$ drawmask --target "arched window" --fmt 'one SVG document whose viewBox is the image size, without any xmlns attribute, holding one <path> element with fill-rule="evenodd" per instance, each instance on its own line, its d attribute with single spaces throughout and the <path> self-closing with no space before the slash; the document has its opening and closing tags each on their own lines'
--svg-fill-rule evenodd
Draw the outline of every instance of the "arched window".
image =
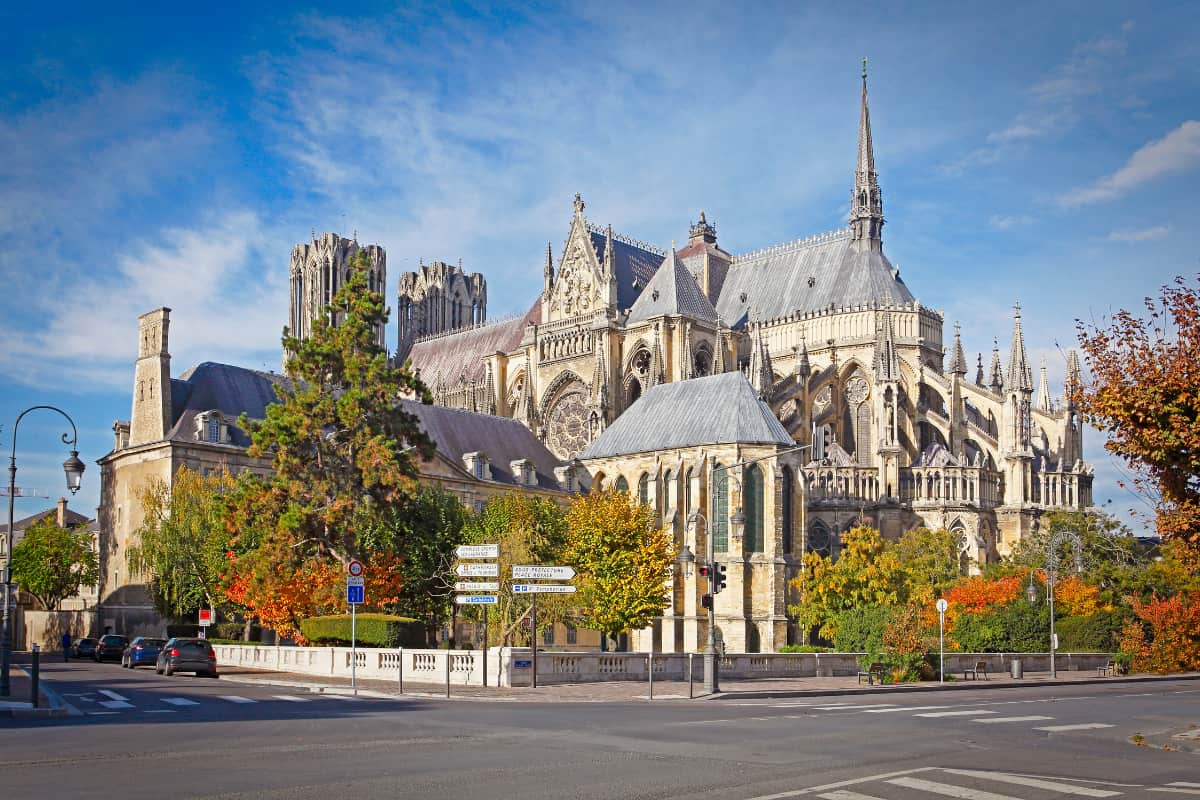
<svg viewBox="0 0 1200 800">
<path fill-rule="evenodd" d="M 616 491 L 623 492 L 628 494 L 629 490 L 629 485 L 624 476 L 619 476 L 616 481 L 614 487 Z"/>
<path fill-rule="evenodd" d="M 692 492 L 692 478 L 693 472 L 690 466 L 684 473 L 683 498 L 683 510 L 685 514 L 689 514 L 693 511 Z"/>
<path fill-rule="evenodd" d="M 640 477 L 638 483 L 638 499 L 641 504 L 649 504 L 649 473 L 643 473 Z"/>
<path fill-rule="evenodd" d="M 714 495 L 714 503 L 713 518 L 711 522 L 712 532 L 714 539 L 714 549 L 719 552 L 728 552 L 728 478 L 727 471 L 715 464 L 713 477 Z"/>
<path fill-rule="evenodd" d="M 764 476 L 758 465 L 751 465 L 744 473 L 743 512 L 746 518 L 745 529 L 745 551 L 750 552 L 764 552 L 765 542 L 763 512 Z"/>
<path fill-rule="evenodd" d="M 207 425 L 207 441 L 211 443 L 220 443 L 220 420 L 214 415 L 209 417 Z"/>
<path fill-rule="evenodd" d="M 813 552 L 826 557 L 831 557 L 835 551 L 834 537 L 825 523 L 818 519 L 813 521 L 808 530 L 806 548 L 809 552 Z"/>
<path fill-rule="evenodd" d="M 639 399 L 642 393 L 642 386 L 640 381 L 636 377 L 630 381 L 627 391 L 627 405 L 630 406 Z"/>
<path fill-rule="evenodd" d="M 676 507 L 678 498 L 677 485 L 677 474 L 672 470 L 668 470 L 665 476 L 663 486 L 663 506 L 668 509 Z"/>
<path fill-rule="evenodd" d="M 792 527 L 793 523 L 792 498 L 794 487 L 794 481 L 793 474 L 790 468 L 785 466 L 782 470 L 781 505 L 782 539 L 782 548 L 785 555 L 791 555 L 793 546 L 793 538 Z"/>
</svg>

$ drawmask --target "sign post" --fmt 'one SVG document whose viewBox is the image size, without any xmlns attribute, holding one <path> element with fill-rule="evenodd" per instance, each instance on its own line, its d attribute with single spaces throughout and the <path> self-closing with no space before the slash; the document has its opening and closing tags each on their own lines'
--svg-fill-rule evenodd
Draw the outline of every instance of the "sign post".
<svg viewBox="0 0 1200 800">
<path fill-rule="evenodd" d="M 487 594 L 457 594 L 454 601 L 459 605 L 482 605 L 484 640 L 482 658 L 482 686 L 488 687 L 488 606 L 498 603 L 497 593 L 501 584 L 497 581 L 459 581 L 455 583 L 455 592 L 483 592 Z M 481 578 L 499 578 L 499 565 L 494 561 L 485 561 L 481 563 L 459 563 L 454 570 L 459 577 Z M 455 554 L 458 559 L 499 559 L 499 544 L 481 544 L 479 545 L 461 545 L 456 548 Z M 449 696 L 449 683 L 450 671 L 447 667 L 447 696 Z"/>
<path fill-rule="evenodd" d="M 513 584 L 513 594 L 532 594 L 531 611 L 531 629 L 532 661 L 531 688 L 537 688 L 537 619 L 536 600 L 539 593 L 574 593 L 577 587 L 565 585 L 564 584 Z M 575 577 L 576 572 L 572 566 L 537 565 L 517 565 L 512 567 L 512 579 L 569 580 Z"/>
<path fill-rule="evenodd" d="M 944 683 L 944 630 L 945 614 L 948 607 L 947 601 L 943 598 L 939 598 L 936 602 L 935 606 L 938 612 L 939 618 L 939 683 Z"/>
<path fill-rule="evenodd" d="M 346 602 L 350 605 L 352 625 L 351 636 L 351 685 L 353 694 L 357 696 L 356 679 L 356 665 L 357 661 L 356 646 L 356 606 L 365 602 L 365 580 L 363 576 L 364 566 L 361 561 L 354 559 L 347 566 L 346 593 Z"/>
<path fill-rule="evenodd" d="M 212 608 L 204 609 L 199 610 L 198 623 L 200 627 L 198 638 L 207 639 L 207 627 L 213 624 L 214 618 L 214 612 Z"/>
</svg>

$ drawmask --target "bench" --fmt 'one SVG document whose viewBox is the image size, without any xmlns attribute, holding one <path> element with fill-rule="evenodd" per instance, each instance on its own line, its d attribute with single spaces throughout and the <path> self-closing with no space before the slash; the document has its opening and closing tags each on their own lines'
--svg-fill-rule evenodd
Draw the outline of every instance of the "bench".
<svg viewBox="0 0 1200 800">
<path fill-rule="evenodd" d="M 873 685 L 877 678 L 882 684 L 882 677 L 884 669 L 884 665 L 880 662 L 873 662 L 866 671 L 859 671 L 857 674 L 858 683 L 861 683 L 862 679 L 866 677 L 869 685 Z"/>
<path fill-rule="evenodd" d="M 1110 659 L 1106 664 L 1097 668 L 1098 670 L 1098 676 L 1106 676 L 1110 675 L 1115 676 L 1118 672 L 1118 664 Z"/>
<path fill-rule="evenodd" d="M 985 661 L 981 660 L 976 662 L 974 668 L 964 668 L 964 681 L 969 676 L 976 681 L 981 673 L 985 680 L 989 680 L 986 663 Z"/>
</svg>

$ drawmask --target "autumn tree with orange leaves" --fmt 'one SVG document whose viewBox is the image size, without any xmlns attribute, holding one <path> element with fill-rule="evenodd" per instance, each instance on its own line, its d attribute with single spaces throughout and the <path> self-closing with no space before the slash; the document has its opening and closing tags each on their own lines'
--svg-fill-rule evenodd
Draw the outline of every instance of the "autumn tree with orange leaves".
<svg viewBox="0 0 1200 800">
<path fill-rule="evenodd" d="M 1079 337 L 1092 380 L 1075 389 L 1077 403 L 1086 421 L 1107 435 L 1106 449 L 1124 460 L 1133 472 L 1135 487 L 1156 499 L 1157 529 L 1165 538 L 1185 542 L 1192 569 L 1200 568 L 1200 287 L 1190 285 L 1181 277 L 1163 288 L 1158 299 L 1146 297 L 1144 318 L 1123 309 L 1115 313 L 1107 325 L 1079 322 Z"/>
</svg>

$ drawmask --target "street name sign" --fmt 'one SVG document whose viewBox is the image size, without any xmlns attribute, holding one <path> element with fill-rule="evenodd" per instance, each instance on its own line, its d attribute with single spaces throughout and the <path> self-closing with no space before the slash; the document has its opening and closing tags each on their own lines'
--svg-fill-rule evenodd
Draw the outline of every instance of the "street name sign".
<svg viewBox="0 0 1200 800">
<path fill-rule="evenodd" d="M 512 589 L 515 594 L 530 593 L 559 593 L 566 594 L 577 592 L 577 587 L 572 585 L 554 584 L 513 584 Z"/>
<path fill-rule="evenodd" d="M 483 563 L 463 564 L 461 563 L 456 566 L 455 571 L 458 576 L 465 577 L 499 577 L 499 568 L 497 564 L 493 563 Z"/>
<path fill-rule="evenodd" d="M 498 597 L 494 594 L 481 594 L 479 595 L 455 595 L 455 601 L 457 605 L 492 605 L 498 603 Z"/>
<path fill-rule="evenodd" d="M 572 566 L 543 566 L 523 565 L 512 567 L 512 578 L 517 579 L 567 580 L 575 577 L 576 572 Z"/>
<path fill-rule="evenodd" d="M 365 588 L 361 585 L 348 584 L 346 588 L 346 600 L 347 604 L 352 605 L 364 604 L 365 600 Z"/>
<path fill-rule="evenodd" d="M 470 592 L 474 591 L 487 592 L 495 592 L 500 590 L 500 583 L 497 581 L 477 581 L 475 582 L 456 582 L 454 589 L 457 592 Z"/>
<path fill-rule="evenodd" d="M 455 552 L 457 557 L 461 559 L 495 559 L 499 557 L 499 544 L 485 544 L 483 545 L 461 545 L 457 547 Z"/>
<path fill-rule="evenodd" d="M 365 585 L 365 579 L 360 576 L 348 576 L 346 580 L 347 586 L 356 586 L 361 587 Z"/>
</svg>

